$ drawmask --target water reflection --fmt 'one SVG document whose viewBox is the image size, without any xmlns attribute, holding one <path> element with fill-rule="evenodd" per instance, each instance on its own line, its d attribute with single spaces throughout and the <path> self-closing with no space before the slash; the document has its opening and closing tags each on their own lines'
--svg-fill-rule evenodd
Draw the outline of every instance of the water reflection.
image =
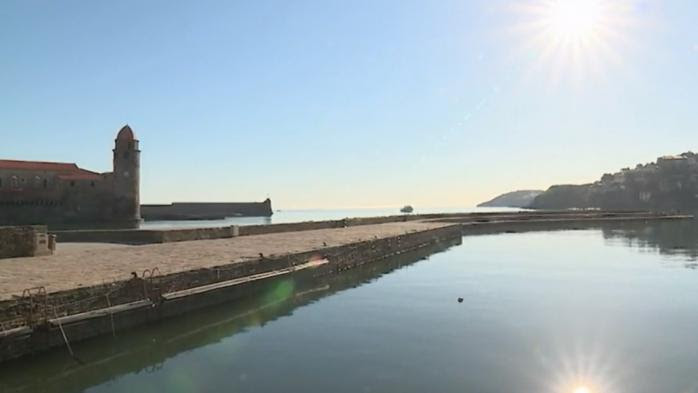
<svg viewBox="0 0 698 393">
<path fill-rule="evenodd" d="M 661 221 L 648 223 L 640 222 L 634 222 L 620 223 L 602 227 L 603 236 L 608 245 L 619 245 L 633 248 L 648 252 L 657 252 L 663 255 L 678 257 L 688 261 L 685 266 L 693 269 L 698 268 L 698 226 L 698 220 L 689 219 L 676 221 Z"/>
<path fill-rule="evenodd" d="M 616 393 L 621 391 L 619 381 L 623 373 L 622 369 L 623 363 L 611 356 L 609 346 L 596 344 L 592 347 L 578 348 L 573 352 L 558 355 L 555 361 L 547 363 L 550 378 L 546 392 L 557 393 Z"/>
<path fill-rule="evenodd" d="M 225 338 L 254 327 L 262 326 L 281 317 L 293 314 L 294 310 L 342 290 L 362 285 L 392 271 L 426 258 L 430 255 L 447 249 L 461 241 L 452 241 L 431 246 L 347 271 L 342 274 L 317 278 L 306 274 L 267 283 L 254 289 L 249 298 L 154 324 L 110 337 L 103 337 L 73 346 L 75 351 L 85 364 L 77 364 L 61 349 L 32 358 L 27 358 L 6 364 L 0 370 L 0 392 L 6 393 L 35 392 L 80 392 L 92 386 L 103 384 L 117 377 L 132 373 L 156 373 L 167 360 L 180 354 L 198 348 L 218 343 Z M 136 386 L 132 391 L 141 391 Z"/>
</svg>

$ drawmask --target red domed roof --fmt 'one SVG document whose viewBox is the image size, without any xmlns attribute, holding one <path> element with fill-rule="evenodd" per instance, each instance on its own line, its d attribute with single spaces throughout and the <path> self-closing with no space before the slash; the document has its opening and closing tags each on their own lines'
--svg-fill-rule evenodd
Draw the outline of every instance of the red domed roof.
<svg viewBox="0 0 698 393">
<path fill-rule="evenodd" d="M 119 132 L 117 136 L 117 140 L 133 140 L 135 139 L 134 134 L 132 130 L 129 125 L 125 125 Z"/>
</svg>

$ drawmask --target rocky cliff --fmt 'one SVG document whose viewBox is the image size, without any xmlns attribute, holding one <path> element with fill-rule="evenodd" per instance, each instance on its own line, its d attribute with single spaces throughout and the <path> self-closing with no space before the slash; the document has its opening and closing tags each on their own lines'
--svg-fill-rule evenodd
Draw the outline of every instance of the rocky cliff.
<svg viewBox="0 0 698 393">
<path fill-rule="evenodd" d="M 528 207 L 540 209 L 587 208 L 616 209 L 683 210 L 698 210 L 698 155 L 688 152 L 677 156 L 666 156 L 658 158 L 656 162 L 645 164 L 639 164 L 633 169 L 625 168 L 618 172 L 605 174 L 596 182 L 580 185 L 555 185 L 536 197 Z"/>
</svg>

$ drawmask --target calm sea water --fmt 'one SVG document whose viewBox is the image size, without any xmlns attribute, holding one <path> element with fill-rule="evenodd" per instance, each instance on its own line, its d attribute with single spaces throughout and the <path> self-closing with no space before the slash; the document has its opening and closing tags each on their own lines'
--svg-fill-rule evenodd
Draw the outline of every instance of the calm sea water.
<svg viewBox="0 0 698 393">
<path fill-rule="evenodd" d="M 334 209 L 278 210 L 270 217 L 231 217 L 221 220 L 199 220 L 177 221 L 148 221 L 141 224 L 141 228 L 146 229 L 181 228 L 206 227 L 213 227 L 235 225 L 250 225 L 284 223 L 308 221 L 335 220 L 351 217 L 369 217 L 395 215 L 401 214 L 398 208 L 368 208 L 366 209 Z M 522 209 L 510 208 L 482 208 L 465 207 L 461 208 L 427 208 L 415 209 L 414 214 L 442 213 L 512 211 L 518 211 Z"/>
<path fill-rule="evenodd" d="M 78 366 L 62 349 L 43 357 L 0 367 L 0 391 L 5 392 L 300 392 L 506 392 L 569 393 L 616 393 L 698 392 L 698 224 L 690 221 L 606 226 L 588 230 L 537 232 L 465 237 L 462 244 L 428 256 L 409 256 L 320 281 L 286 280 L 269 284 L 261 293 L 246 300 L 75 346 L 75 351 L 86 364 Z"/>
</svg>

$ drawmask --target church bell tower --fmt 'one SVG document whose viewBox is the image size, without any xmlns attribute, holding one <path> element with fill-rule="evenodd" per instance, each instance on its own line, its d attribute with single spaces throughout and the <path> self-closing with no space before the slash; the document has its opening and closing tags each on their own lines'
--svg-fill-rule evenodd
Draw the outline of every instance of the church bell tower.
<svg viewBox="0 0 698 393">
<path fill-rule="evenodd" d="M 127 124 L 119 132 L 116 138 L 113 153 L 113 186 L 114 200 L 112 212 L 114 220 L 123 222 L 132 226 L 136 225 L 141 221 L 140 210 L 140 199 L 139 195 L 140 187 L 140 158 L 139 141 L 136 139 L 132 130 Z"/>
</svg>

